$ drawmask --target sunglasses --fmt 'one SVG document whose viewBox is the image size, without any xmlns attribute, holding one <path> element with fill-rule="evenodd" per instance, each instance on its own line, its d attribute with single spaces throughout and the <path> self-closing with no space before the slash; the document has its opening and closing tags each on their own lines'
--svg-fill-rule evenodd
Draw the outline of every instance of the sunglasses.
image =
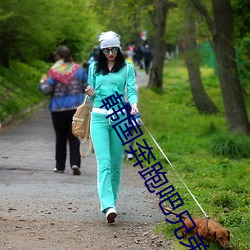
<svg viewBox="0 0 250 250">
<path fill-rule="evenodd" d="M 110 49 L 106 48 L 102 49 L 103 54 L 105 55 L 109 55 L 109 54 L 111 50 L 112 54 L 117 54 L 118 50 L 118 47 L 114 47 Z"/>
</svg>

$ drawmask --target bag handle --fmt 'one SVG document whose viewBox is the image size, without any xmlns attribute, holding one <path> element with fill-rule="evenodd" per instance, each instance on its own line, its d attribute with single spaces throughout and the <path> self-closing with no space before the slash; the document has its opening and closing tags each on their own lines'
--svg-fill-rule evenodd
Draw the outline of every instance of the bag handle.
<svg viewBox="0 0 250 250">
<path fill-rule="evenodd" d="M 83 158 L 87 157 L 87 156 L 90 152 L 90 150 L 93 154 L 94 152 L 94 150 L 92 140 L 90 135 L 89 133 L 89 137 L 88 139 L 88 135 L 87 132 L 81 143 L 79 149 L 81 157 Z M 83 152 L 83 146 L 89 139 L 89 147 L 86 153 Z M 89 131 L 90 127 L 90 116 L 89 116 L 87 124 L 88 124 L 87 127 L 87 131 Z"/>
<path fill-rule="evenodd" d="M 89 95 L 85 94 L 85 99 L 84 97 L 83 105 L 86 105 L 86 103 L 88 96 Z"/>
<path fill-rule="evenodd" d="M 94 153 L 94 150 L 92 140 L 90 136 L 89 139 L 84 138 L 80 145 L 79 149 L 81 157 L 83 158 L 87 157 L 87 156 L 90 152 Z M 86 153 L 83 152 L 83 146 L 87 141 L 88 139 L 89 141 L 89 147 Z"/>
</svg>

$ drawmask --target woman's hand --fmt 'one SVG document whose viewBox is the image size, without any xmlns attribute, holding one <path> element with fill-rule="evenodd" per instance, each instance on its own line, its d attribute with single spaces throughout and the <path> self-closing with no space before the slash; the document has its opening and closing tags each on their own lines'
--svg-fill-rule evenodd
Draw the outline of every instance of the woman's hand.
<svg viewBox="0 0 250 250">
<path fill-rule="evenodd" d="M 131 106 L 131 114 L 134 115 L 138 112 L 137 104 L 135 103 L 134 102 Z"/>
<path fill-rule="evenodd" d="M 86 87 L 85 91 L 88 96 L 90 96 L 94 97 L 95 96 L 95 92 L 93 88 L 91 86 L 87 86 L 87 89 Z"/>
</svg>

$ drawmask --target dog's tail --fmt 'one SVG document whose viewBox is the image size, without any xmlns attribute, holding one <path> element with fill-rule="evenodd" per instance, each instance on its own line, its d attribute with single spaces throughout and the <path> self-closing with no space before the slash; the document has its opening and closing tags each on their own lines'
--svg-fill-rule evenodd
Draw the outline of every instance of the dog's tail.
<svg viewBox="0 0 250 250">
<path fill-rule="evenodd" d="M 181 214 L 178 213 L 173 211 L 169 208 L 165 206 L 162 206 L 164 210 L 172 214 L 177 216 Z M 182 220 L 183 219 L 185 219 L 188 218 L 183 215 L 181 215 Z"/>
</svg>

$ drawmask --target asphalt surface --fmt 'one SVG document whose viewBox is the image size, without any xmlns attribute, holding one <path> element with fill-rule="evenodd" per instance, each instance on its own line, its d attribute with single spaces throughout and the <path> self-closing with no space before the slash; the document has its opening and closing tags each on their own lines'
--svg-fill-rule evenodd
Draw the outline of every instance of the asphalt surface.
<svg viewBox="0 0 250 250">
<path fill-rule="evenodd" d="M 94 153 L 82 160 L 81 168 L 82 176 L 73 176 L 68 162 L 65 173 L 63 174 L 57 174 L 52 171 L 55 166 L 54 155 L 55 139 L 49 112 L 44 108 L 12 127 L 3 130 L 0 134 L 0 187 L 1 213 L 8 212 L 9 208 L 15 208 L 17 204 L 23 216 L 31 216 L 35 217 L 40 215 L 35 213 L 36 209 L 45 210 L 52 206 L 55 202 L 61 204 L 58 210 L 50 216 L 63 217 L 69 217 L 73 220 L 78 220 L 82 218 L 92 221 L 97 220 L 103 220 L 103 214 L 100 213 L 99 200 L 97 193 L 96 182 L 96 175 L 97 167 Z M 118 207 L 121 212 L 120 218 L 129 221 L 152 222 L 159 221 L 163 218 L 159 213 L 155 213 L 156 204 L 152 203 L 152 198 L 145 187 L 142 179 L 134 167 L 126 162 L 123 166 L 123 176 Z M 77 209 L 78 213 L 65 213 L 64 206 L 68 206 L 72 202 L 72 210 Z M 129 209 L 137 210 L 137 213 L 123 214 Z M 27 210 L 27 204 L 32 202 Z"/>
</svg>

